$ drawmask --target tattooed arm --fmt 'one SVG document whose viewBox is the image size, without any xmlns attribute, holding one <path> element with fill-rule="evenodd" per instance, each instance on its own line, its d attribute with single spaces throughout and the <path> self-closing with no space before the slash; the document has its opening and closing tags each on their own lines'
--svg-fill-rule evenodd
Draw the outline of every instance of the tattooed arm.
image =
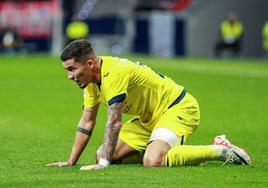
<svg viewBox="0 0 268 188">
<path fill-rule="evenodd" d="M 119 102 L 121 103 L 115 103 L 108 107 L 108 120 L 106 125 L 104 137 L 103 148 L 99 157 L 107 160 L 110 161 L 112 160 L 112 156 L 116 146 L 118 139 L 119 133 L 122 123 L 121 117 L 122 117 L 123 102 Z"/>
<path fill-rule="evenodd" d="M 105 130 L 104 136 L 104 140 L 102 149 L 100 155 L 99 163 L 96 165 L 92 165 L 86 166 L 81 168 L 81 170 L 95 170 L 102 169 L 108 166 L 109 165 L 111 160 L 112 160 L 112 156 L 116 146 L 118 139 L 120 129 L 122 125 L 122 121 L 121 119 L 122 115 L 122 111 L 124 102 L 118 102 L 120 103 L 115 103 L 108 107 L 108 119 Z"/>
</svg>

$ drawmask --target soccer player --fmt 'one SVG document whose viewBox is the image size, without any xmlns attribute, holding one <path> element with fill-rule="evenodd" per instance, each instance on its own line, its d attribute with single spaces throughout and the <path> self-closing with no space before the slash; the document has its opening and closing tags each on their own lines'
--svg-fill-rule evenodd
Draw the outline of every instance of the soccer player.
<svg viewBox="0 0 268 188">
<path fill-rule="evenodd" d="M 184 145 L 199 125 L 200 116 L 198 103 L 194 97 L 182 86 L 177 84 L 170 78 L 155 71 L 139 62 L 133 62 L 127 59 L 123 59 L 109 56 L 97 56 L 88 40 L 76 40 L 69 44 L 64 50 L 61 56 L 64 67 L 68 73 L 68 79 L 75 81 L 78 86 L 84 90 L 84 106 L 82 116 L 79 122 L 72 150 L 68 161 L 51 163 L 47 166 L 57 166 L 59 167 L 75 165 L 88 142 L 95 125 L 99 104 L 102 103 L 108 107 L 108 116 L 104 136 L 103 144 L 99 149 L 97 153 L 97 164 L 81 167 L 81 170 L 96 170 L 108 167 L 110 163 L 118 163 L 132 155 L 139 154 L 143 157 L 143 164 L 148 167 L 157 166 L 172 166 L 195 165 L 208 160 L 220 160 L 226 163 L 232 163 L 250 165 L 252 164 L 250 156 L 243 150 L 238 147 L 231 144 L 223 135 L 215 138 L 213 145 L 194 146 L 192 145 Z M 121 118 L 123 113 L 131 114 L 136 117 L 123 124 Z"/>
</svg>

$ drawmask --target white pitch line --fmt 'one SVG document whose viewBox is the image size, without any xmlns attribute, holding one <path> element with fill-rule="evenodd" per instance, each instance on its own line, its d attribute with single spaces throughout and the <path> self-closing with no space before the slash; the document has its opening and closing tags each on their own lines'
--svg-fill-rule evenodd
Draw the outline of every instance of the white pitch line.
<svg viewBox="0 0 268 188">
<path fill-rule="evenodd" d="M 229 68 L 227 63 L 226 66 L 227 67 L 217 66 L 218 65 L 212 66 L 201 64 L 202 65 L 194 64 L 188 64 L 182 63 L 184 64 L 177 63 L 179 64 L 175 64 L 171 63 L 170 66 L 158 64 L 157 65 L 163 68 L 172 70 L 177 69 L 179 70 L 193 72 L 202 73 L 219 74 L 224 75 L 241 76 L 259 78 L 268 78 L 268 69 L 266 70 L 259 70 L 247 68 L 245 70 L 245 67 L 236 67 L 230 66 Z"/>
<path fill-rule="evenodd" d="M 254 77 L 261 78 L 268 78 L 268 71 L 262 70 L 246 69 L 242 69 L 235 67 L 220 67 L 212 66 L 214 67 L 209 66 L 192 64 L 184 64 L 180 66 L 180 68 L 186 70 L 196 72 L 210 73 L 217 74 L 229 75 L 240 76 Z"/>
</svg>

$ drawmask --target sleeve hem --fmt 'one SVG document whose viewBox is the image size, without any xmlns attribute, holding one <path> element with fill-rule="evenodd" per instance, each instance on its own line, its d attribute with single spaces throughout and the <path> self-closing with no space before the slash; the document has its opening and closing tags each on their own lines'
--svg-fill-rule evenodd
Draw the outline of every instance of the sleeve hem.
<svg viewBox="0 0 268 188">
<path fill-rule="evenodd" d="M 109 106 L 113 104 L 118 102 L 122 102 L 126 97 L 126 94 L 124 93 L 119 95 L 118 95 L 109 100 L 108 103 Z"/>
</svg>

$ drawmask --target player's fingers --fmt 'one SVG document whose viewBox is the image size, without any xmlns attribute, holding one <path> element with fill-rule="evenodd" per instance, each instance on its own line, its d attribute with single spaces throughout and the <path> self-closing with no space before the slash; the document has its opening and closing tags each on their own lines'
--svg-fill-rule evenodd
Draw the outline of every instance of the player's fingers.
<svg viewBox="0 0 268 188">
<path fill-rule="evenodd" d="M 62 167 L 66 165 L 62 162 L 56 162 L 54 163 L 50 163 L 45 166 L 49 166 L 56 167 Z"/>
<path fill-rule="evenodd" d="M 55 166 L 57 164 L 55 163 L 48 163 L 50 164 L 46 164 L 46 166 Z"/>
<path fill-rule="evenodd" d="M 86 165 L 84 166 L 83 166 L 79 169 L 82 170 L 94 170 L 96 167 L 96 165 Z"/>
</svg>

